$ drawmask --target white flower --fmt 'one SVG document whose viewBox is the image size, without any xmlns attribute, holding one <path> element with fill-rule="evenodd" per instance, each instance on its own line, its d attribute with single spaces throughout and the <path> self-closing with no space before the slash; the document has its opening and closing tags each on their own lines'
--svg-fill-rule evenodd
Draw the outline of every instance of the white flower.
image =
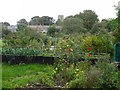
<svg viewBox="0 0 120 90">
<path fill-rule="evenodd" d="M 69 47 L 69 45 L 66 46 Z"/>
<path fill-rule="evenodd" d="M 76 71 L 79 71 L 79 69 L 76 69 Z"/>
</svg>

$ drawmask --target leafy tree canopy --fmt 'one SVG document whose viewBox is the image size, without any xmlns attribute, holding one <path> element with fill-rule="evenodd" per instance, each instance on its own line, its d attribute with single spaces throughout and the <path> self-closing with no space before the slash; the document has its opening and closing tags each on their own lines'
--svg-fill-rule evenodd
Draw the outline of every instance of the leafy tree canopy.
<svg viewBox="0 0 120 90">
<path fill-rule="evenodd" d="M 17 23 L 18 30 L 23 30 L 26 26 L 27 28 L 28 22 L 25 20 L 27 19 L 20 19 Z"/>
<path fill-rule="evenodd" d="M 71 17 L 67 17 L 64 21 L 63 23 L 64 23 L 63 27 L 64 31 L 65 29 L 67 34 L 71 34 L 77 32 L 78 33 L 82 32 L 86 32 L 86 31 L 83 24 L 83 20 L 78 18 Z"/>
<path fill-rule="evenodd" d="M 32 17 L 29 23 L 31 25 L 50 25 L 54 24 L 54 19 L 52 17 L 46 16 L 38 17 L 40 16 L 35 16 L 33 17 Z"/>
<path fill-rule="evenodd" d="M 91 29 L 97 20 L 98 21 L 99 21 L 98 18 L 97 14 L 93 11 L 91 10 L 84 10 L 83 13 L 79 12 L 81 13 L 74 16 L 82 19 L 83 19 L 84 27 L 89 30 L 91 30 Z"/>
</svg>

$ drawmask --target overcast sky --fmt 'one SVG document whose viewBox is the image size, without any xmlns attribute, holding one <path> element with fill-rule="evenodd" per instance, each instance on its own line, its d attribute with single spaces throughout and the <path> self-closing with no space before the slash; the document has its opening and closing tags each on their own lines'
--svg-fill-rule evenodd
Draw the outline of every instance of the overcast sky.
<svg viewBox="0 0 120 90">
<path fill-rule="evenodd" d="M 71 15 L 80 14 L 78 13 L 84 11 L 82 10 L 87 10 L 89 9 L 95 11 L 98 16 L 100 17 L 98 17 L 101 21 L 101 19 L 116 18 L 116 12 L 114 7 L 112 6 L 117 5 L 119 0 L 0 0 L 0 12 L 1 10 L 0 17 L 0 22 L 4 22 L 6 21 L 13 25 L 14 23 L 15 25 L 17 21 L 23 18 L 24 18 L 28 21 L 30 21 L 31 17 L 36 16 L 48 16 L 53 17 L 56 21 L 59 14 L 60 15 L 64 15 L 64 17 Z"/>
</svg>

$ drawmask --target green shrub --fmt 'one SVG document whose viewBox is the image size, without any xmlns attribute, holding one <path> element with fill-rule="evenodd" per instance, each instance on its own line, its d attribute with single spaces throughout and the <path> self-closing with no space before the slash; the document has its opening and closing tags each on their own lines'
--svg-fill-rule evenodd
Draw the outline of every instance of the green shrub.
<svg viewBox="0 0 120 90">
<path fill-rule="evenodd" d="M 118 82 L 119 84 L 120 86 L 119 79 L 118 81 L 119 77 L 118 78 L 119 71 L 118 72 L 114 64 L 107 63 L 105 62 L 101 62 L 103 63 L 99 63 L 96 65 L 99 70 L 101 70 L 101 76 L 99 80 L 100 86 L 102 88 L 118 88 Z"/>
<path fill-rule="evenodd" d="M 90 36 L 84 37 L 84 40 L 83 38 L 81 46 L 82 50 L 87 51 L 87 48 L 90 47 L 91 48 L 91 52 L 96 53 L 94 54 L 103 53 L 109 53 L 111 57 L 112 55 L 113 57 L 113 43 L 110 37 L 111 36 L 100 35 L 102 36 L 91 35 Z"/>
</svg>

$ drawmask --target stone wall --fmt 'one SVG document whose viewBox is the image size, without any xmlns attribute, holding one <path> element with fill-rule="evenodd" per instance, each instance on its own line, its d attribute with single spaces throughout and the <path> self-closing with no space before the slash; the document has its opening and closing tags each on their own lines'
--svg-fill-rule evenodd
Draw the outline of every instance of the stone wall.
<svg viewBox="0 0 120 90">
<path fill-rule="evenodd" d="M 47 33 L 48 29 L 50 26 L 46 25 L 31 25 L 27 26 L 37 31 L 38 32 Z M 61 30 L 63 28 L 60 26 L 54 26 L 57 28 Z"/>
</svg>

